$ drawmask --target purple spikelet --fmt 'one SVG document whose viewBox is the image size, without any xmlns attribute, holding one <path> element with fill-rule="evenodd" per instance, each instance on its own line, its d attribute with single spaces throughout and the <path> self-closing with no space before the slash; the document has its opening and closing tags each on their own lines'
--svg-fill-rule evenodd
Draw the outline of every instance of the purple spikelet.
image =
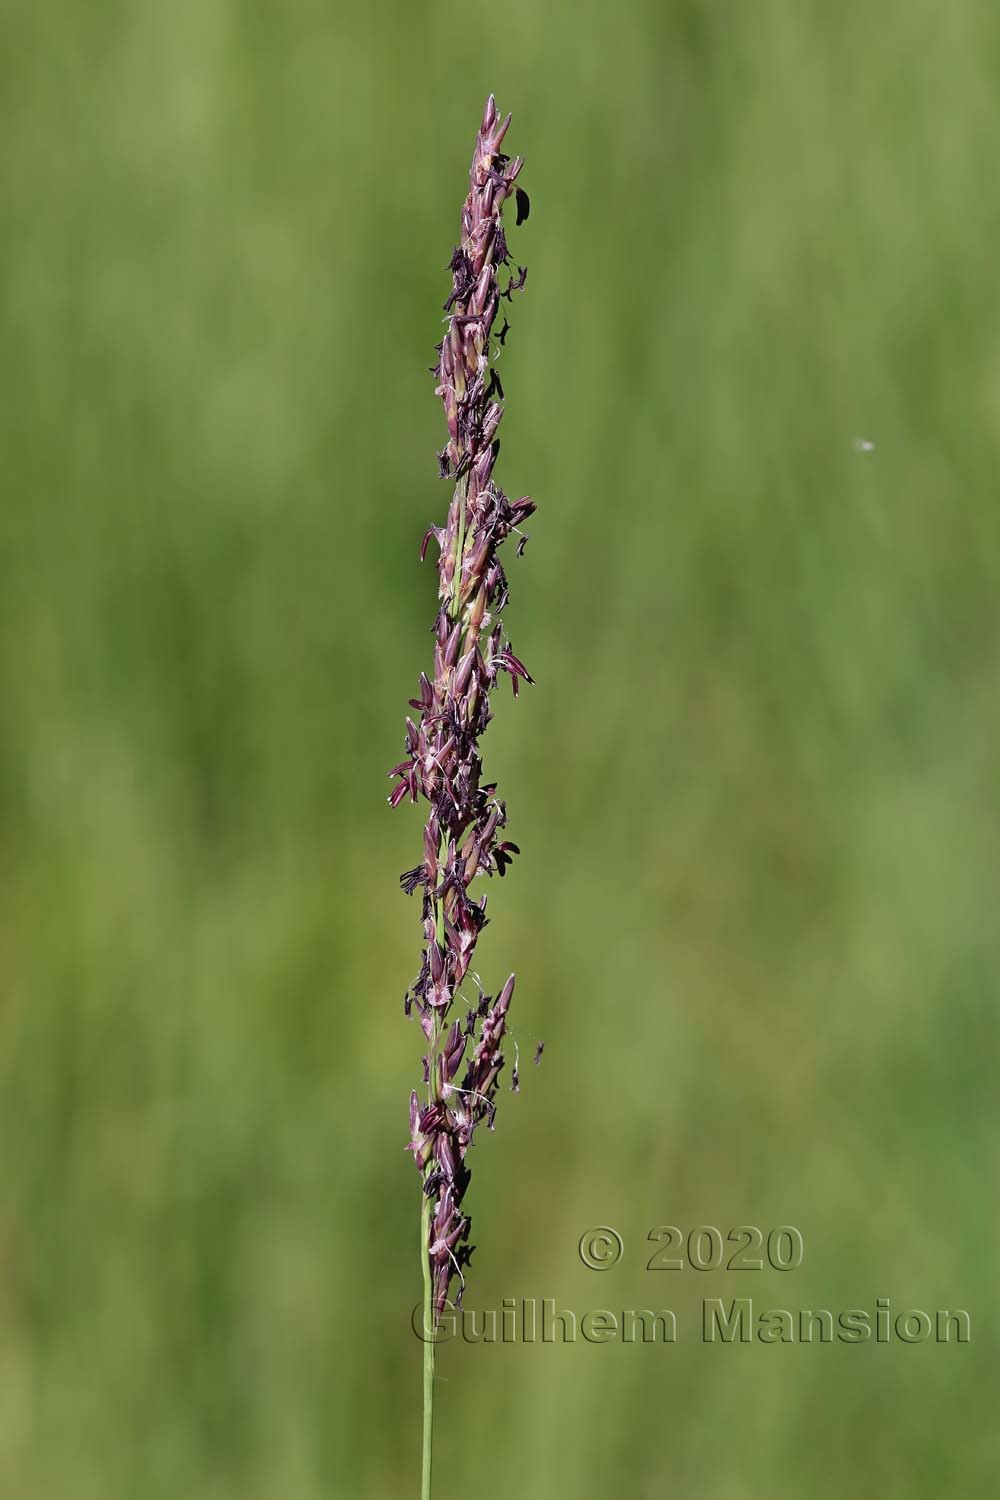
<svg viewBox="0 0 1000 1500">
<path fill-rule="evenodd" d="M 478 987 L 474 1005 L 467 1001 L 464 1025 L 451 1018 L 486 918 L 486 897 L 469 894 L 476 877 L 502 875 L 519 848 L 502 837 L 507 812 L 492 783 L 483 783 L 479 742 L 492 717 L 489 698 L 501 672 L 509 676 L 515 696 L 520 683 L 534 681 L 507 641 L 500 619 L 509 591 L 498 549 L 512 531 L 517 533 L 536 507 L 527 496 L 512 502 L 493 481 L 504 392 L 491 360 L 491 339 L 502 345 L 509 329 L 506 320 L 494 339 L 493 330 L 501 298 L 509 299 L 524 285 L 526 270 L 512 265 L 500 214 L 506 200 L 515 195 L 517 223 L 528 217 L 528 197 L 515 183 L 523 162 L 501 152 L 511 117 L 499 118 L 492 95 L 486 105 L 470 170 L 470 188 L 462 213 L 461 240 L 451 259 L 452 287 L 443 309 L 449 315 L 435 370 L 449 437 L 438 457 L 440 474 L 456 484 L 445 527 L 426 532 L 421 557 L 433 539 L 439 547 L 439 597 L 432 680 L 423 673 L 412 706 L 419 718 L 406 720 L 405 757 L 389 775 L 396 780 L 389 804 L 425 799 L 429 805 L 421 864 L 400 877 L 405 892 L 421 889 L 425 943 L 420 971 L 404 999 L 407 1013 L 416 1012 L 430 1047 L 424 1062 L 427 1102 L 410 1095 L 410 1144 L 428 1201 L 426 1250 L 433 1275 L 434 1317 L 440 1319 L 457 1276 L 459 1302 L 469 1255 L 469 1220 L 462 1207 L 470 1175 L 465 1159 L 479 1123 L 494 1123 L 507 1013 L 514 987 L 512 974 L 494 998 Z"/>
</svg>

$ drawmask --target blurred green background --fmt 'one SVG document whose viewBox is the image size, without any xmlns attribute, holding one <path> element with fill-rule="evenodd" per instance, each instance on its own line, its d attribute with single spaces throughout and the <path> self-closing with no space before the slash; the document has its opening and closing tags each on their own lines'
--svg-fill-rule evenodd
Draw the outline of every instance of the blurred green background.
<svg viewBox="0 0 1000 1500">
<path fill-rule="evenodd" d="M 477 119 L 489 88 L 511 110 L 533 214 L 510 240 L 531 273 L 501 365 L 509 399 L 498 480 L 540 502 L 507 619 L 538 684 L 514 704 L 505 692 L 486 746 L 524 856 L 491 900 L 478 966 L 490 986 L 515 967 L 523 1086 L 474 1153 L 472 1308 L 535 1295 L 574 1309 L 673 1306 L 677 1346 L 449 1346 L 439 1357 L 440 1492 L 493 1496 L 962 1497 L 987 1494 L 999 1457 L 989 1377 L 995 1352 L 998 777 L 1000 638 L 1000 308 L 998 304 L 1000 12 L 984 1 L 724 0 L 346 6 L 313 0 L 3 0 L 0 57 L 2 335 L 0 567 L 0 1494 L 19 1500 L 413 1496 L 419 1463 L 417 1179 L 402 1144 L 422 1045 L 400 1002 L 419 959 L 418 909 L 396 887 L 419 850 L 420 815 L 384 804 L 407 700 L 429 658 L 435 582 L 416 549 L 449 498 L 434 469 L 443 424 L 428 375 Z M 745 1295 L 764 1306 L 968 1308 L 969 1346 L 704 1347 L 696 1336 L 699 1299 Z M 794 1273 L 647 1273 L 649 1228 L 796 1224 L 806 1259 Z M 577 1259 L 580 1233 L 606 1223 L 624 1236 L 622 1264 L 600 1276 Z"/>
</svg>

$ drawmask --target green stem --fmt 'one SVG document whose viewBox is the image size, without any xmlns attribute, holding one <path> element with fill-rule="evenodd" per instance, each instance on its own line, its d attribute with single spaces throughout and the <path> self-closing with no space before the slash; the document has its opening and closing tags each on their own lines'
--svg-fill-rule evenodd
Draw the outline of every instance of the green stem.
<svg viewBox="0 0 1000 1500">
<path fill-rule="evenodd" d="M 420 1228 L 420 1247 L 423 1282 L 423 1418 L 421 1500 L 431 1500 L 436 1319 L 435 1315 L 433 1273 L 429 1255 L 431 1216 L 431 1199 L 422 1189 Z M 462 562 L 464 557 L 466 522 L 466 502 L 468 481 L 467 476 L 461 481 L 459 492 L 459 509 L 452 599 L 449 613 L 457 620 L 460 611 Z M 435 1012 L 429 1059 L 428 1104 L 436 1102 L 438 1078 L 438 1048 L 441 1028 L 439 1018 Z M 443 950 L 445 943 L 444 898 L 433 901 L 434 911 L 435 943 Z M 439 867 L 443 867 L 448 853 L 448 836 L 442 833 L 439 851 Z"/>
<path fill-rule="evenodd" d="M 466 505 L 468 490 L 468 474 L 466 474 L 459 483 L 459 510 L 456 543 L 456 555 L 453 579 L 453 593 L 450 612 L 452 618 L 457 620 L 460 612 L 461 596 L 462 567 L 464 558 L 466 523 Z"/>
<path fill-rule="evenodd" d="M 435 1358 L 433 1280 L 429 1258 L 430 1200 L 426 1193 L 422 1193 L 421 1226 L 421 1256 L 424 1292 L 423 1319 L 423 1432 L 421 1500 L 431 1500 L 434 1378 Z"/>
<path fill-rule="evenodd" d="M 435 1315 L 433 1273 L 429 1253 L 432 1203 L 422 1184 L 420 1230 L 420 1247 L 423 1282 L 423 1420 L 421 1500 L 431 1500 L 431 1491 L 436 1320 Z M 436 1102 L 438 1090 L 438 1051 L 441 1028 L 439 1018 L 435 1012 L 429 1054 L 428 1085 L 428 1105 Z M 444 947 L 444 904 L 442 898 L 434 901 L 435 940 L 439 947 Z M 443 834 L 439 850 L 439 866 L 443 866 L 447 854 L 448 840 Z"/>
</svg>

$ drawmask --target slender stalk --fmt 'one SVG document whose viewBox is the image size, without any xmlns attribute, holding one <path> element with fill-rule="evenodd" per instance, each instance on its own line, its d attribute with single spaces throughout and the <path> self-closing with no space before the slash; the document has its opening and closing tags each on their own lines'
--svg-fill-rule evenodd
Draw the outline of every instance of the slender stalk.
<svg viewBox="0 0 1000 1500">
<path fill-rule="evenodd" d="M 429 1251 L 431 1222 L 431 1197 L 432 1185 L 428 1180 L 433 1169 L 432 1161 L 425 1169 L 421 1185 L 420 1246 L 423 1288 L 422 1333 L 423 1343 L 422 1366 L 422 1399 L 423 1403 L 421 1500 L 431 1500 L 435 1363 L 436 1347 L 436 1320 L 434 1300 L 434 1271 Z M 428 1059 L 427 1107 L 436 1104 L 439 1076 L 438 1049 L 440 1037 L 440 1023 L 435 1015 Z M 444 922 L 443 904 L 437 901 L 434 924 L 438 943 L 443 940 Z"/>
<path fill-rule="evenodd" d="M 455 554 L 455 569 L 451 599 L 448 608 L 450 617 L 457 621 L 460 612 L 462 562 L 464 557 L 465 543 L 466 519 L 467 478 L 463 478 L 458 485 L 458 519 Z"/>
<path fill-rule="evenodd" d="M 434 1324 L 434 1305 L 433 1276 L 428 1253 L 428 1242 L 430 1223 L 430 1198 L 423 1191 L 420 1225 L 420 1252 L 423 1280 L 423 1415 L 421 1500 L 431 1500 L 435 1358 L 436 1347 L 432 1331 Z"/>
</svg>

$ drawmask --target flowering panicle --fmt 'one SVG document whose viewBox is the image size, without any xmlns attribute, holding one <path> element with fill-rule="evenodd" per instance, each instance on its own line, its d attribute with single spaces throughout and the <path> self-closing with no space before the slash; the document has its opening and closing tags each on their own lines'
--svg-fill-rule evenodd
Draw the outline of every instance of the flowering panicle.
<svg viewBox="0 0 1000 1500">
<path fill-rule="evenodd" d="M 500 306 L 525 284 L 526 270 L 511 263 L 500 211 L 513 195 L 519 224 L 528 216 L 528 196 L 515 184 L 523 163 L 500 150 L 512 117 L 500 119 L 491 95 L 478 133 L 461 227 L 461 241 L 451 258 L 452 290 L 443 308 L 449 317 L 435 368 L 449 439 L 438 456 L 440 474 L 456 484 L 445 526 L 427 531 L 420 557 L 433 539 L 439 547 L 439 598 L 432 679 L 422 673 L 418 696 L 410 701 L 418 719 L 406 718 L 405 758 L 390 774 L 397 782 L 388 802 L 425 798 L 429 805 L 421 863 L 400 878 L 407 894 L 421 889 L 425 943 L 421 968 L 404 1001 L 407 1013 L 416 1012 L 430 1047 L 424 1063 L 425 1102 L 411 1094 L 409 1148 L 423 1177 L 427 1253 L 433 1279 L 434 1318 L 441 1318 L 452 1285 L 471 1255 L 468 1216 L 461 1210 L 470 1175 L 465 1158 L 479 1122 L 493 1126 L 507 1013 L 514 987 L 513 974 L 495 997 L 483 992 L 476 975 L 477 997 L 462 1022 L 451 1018 L 486 918 L 486 896 L 474 897 L 469 890 L 477 876 L 503 875 L 519 847 L 505 838 L 506 810 L 494 784 L 483 782 L 479 741 L 491 719 L 490 693 L 505 672 L 516 696 L 520 682 L 533 680 L 510 646 L 500 619 L 509 591 L 498 549 L 513 531 L 519 535 L 519 555 L 526 539 L 519 527 L 536 509 L 529 497 L 511 501 L 493 480 L 504 391 L 491 359 L 491 339 L 502 346 L 508 331 L 507 321 L 493 334 Z"/>
</svg>

